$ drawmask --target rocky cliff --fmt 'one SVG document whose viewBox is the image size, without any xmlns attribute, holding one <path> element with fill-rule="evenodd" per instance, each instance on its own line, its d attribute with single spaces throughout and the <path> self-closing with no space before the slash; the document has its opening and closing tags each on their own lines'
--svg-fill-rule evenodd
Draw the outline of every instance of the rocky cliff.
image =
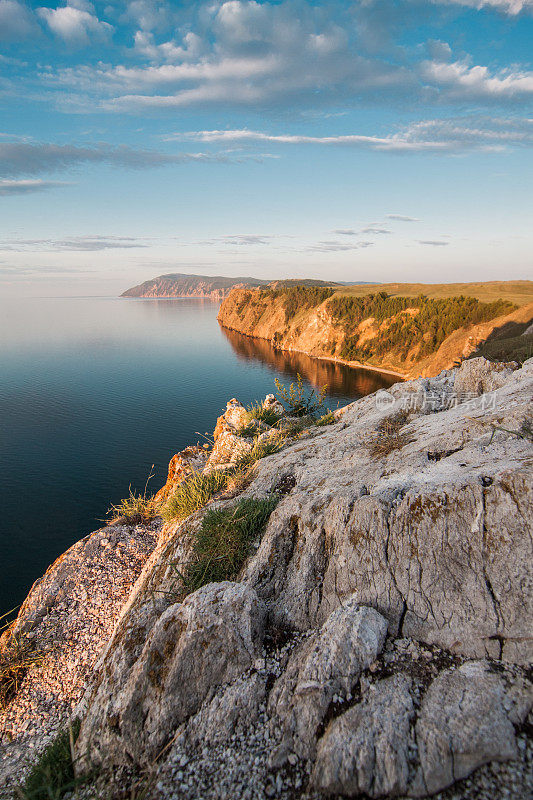
<svg viewBox="0 0 533 800">
<path fill-rule="evenodd" d="M 352 365 L 381 370 L 406 378 L 435 375 L 443 369 L 448 369 L 473 353 L 486 341 L 510 330 L 515 337 L 525 332 L 533 320 L 532 293 L 524 295 L 525 303 L 518 307 L 506 299 L 486 303 L 456 294 L 449 297 L 414 296 L 402 295 L 402 284 L 393 286 L 398 294 L 387 294 L 387 286 L 372 289 L 373 294 L 363 297 L 363 289 L 354 297 L 330 290 L 311 292 L 296 288 L 234 288 L 222 303 L 218 317 L 220 323 L 226 328 L 250 336 L 265 339 L 280 350 L 302 352 L 315 357 L 335 360 Z"/>
<path fill-rule="evenodd" d="M 127 290 L 120 296 L 125 297 L 163 298 L 168 297 L 198 297 L 205 298 L 215 301 L 220 301 L 227 297 L 233 288 L 246 288 L 273 285 L 290 284 L 296 282 L 291 280 L 274 282 L 248 277 L 235 277 L 209 276 L 182 274 L 177 273 L 159 276 Z M 327 286 L 340 284 L 329 284 L 325 281 L 308 279 L 297 282 L 306 285 Z"/>
<path fill-rule="evenodd" d="M 255 287 L 267 284 L 267 281 L 251 278 L 228 278 L 220 276 L 207 276 L 183 274 L 178 273 L 159 276 L 127 290 L 120 296 L 125 297 L 143 297 L 147 298 L 168 297 L 200 297 L 212 300 L 219 301 L 226 297 L 234 286 L 245 287 Z"/>
<path fill-rule="evenodd" d="M 160 498 L 166 510 L 183 487 L 200 476 L 232 476 L 208 506 L 154 529 L 157 539 L 111 633 L 85 630 L 90 653 L 101 647 L 101 657 L 88 679 L 85 661 L 77 654 L 69 667 L 88 688 L 74 713 L 82 722 L 74 753 L 77 773 L 90 781 L 87 797 L 119 797 L 124 790 L 151 798 L 263 798 L 390 797 L 523 798 L 531 792 L 533 753 L 531 732 L 533 696 L 529 670 L 532 658 L 533 453 L 531 407 L 533 364 L 492 364 L 479 357 L 434 378 L 401 383 L 362 399 L 318 421 L 291 418 L 272 396 L 266 399 L 263 419 L 252 419 L 235 399 L 217 422 L 213 449 L 193 447 L 174 456 Z M 70 608 L 72 617 L 65 636 L 76 642 L 95 579 L 84 551 L 88 543 L 51 569 L 27 600 L 10 635 L 31 632 L 37 641 L 62 608 Z M 267 502 L 269 513 L 232 578 L 191 585 L 208 529 L 230 518 L 225 537 L 233 537 L 248 506 Z M 31 716 L 25 686 L 44 682 L 47 666 L 40 664 L 31 669 L 7 712 L 11 739 L 4 735 L 4 773 L 15 780 L 31 755 L 23 714 Z M 97 532 L 87 540 L 105 570 L 129 541 L 123 525 Z"/>
</svg>

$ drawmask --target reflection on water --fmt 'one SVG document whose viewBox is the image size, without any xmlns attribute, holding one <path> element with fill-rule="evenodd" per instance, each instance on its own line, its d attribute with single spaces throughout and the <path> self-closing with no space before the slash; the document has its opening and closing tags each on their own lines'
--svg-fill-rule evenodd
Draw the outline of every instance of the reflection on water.
<svg viewBox="0 0 533 800">
<path fill-rule="evenodd" d="M 33 581 L 72 543 L 100 525 L 107 508 L 133 490 L 142 491 L 149 473 L 155 473 L 149 489 L 156 489 L 164 483 L 170 458 L 205 432 L 210 433 L 231 396 L 248 405 L 275 390 L 275 376 L 288 385 L 299 371 L 307 386 L 329 384 L 327 404 L 334 408 L 391 383 L 388 377 L 273 349 L 269 343 L 221 330 L 217 322 L 218 303 L 200 299 L 47 298 L 16 302 L 0 298 L 0 509 L 0 614 L 21 602 Z"/>
<path fill-rule="evenodd" d="M 354 368 L 335 362 L 314 358 L 302 353 L 283 351 L 274 348 L 267 340 L 250 337 L 222 327 L 222 332 L 230 343 L 237 357 L 245 361 L 254 361 L 267 364 L 278 372 L 293 378 L 298 373 L 317 389 L 327 385 L 327 392 L 330 397 L 355 398 L 367 395 L 380 389 L 386 389 L 398 380 L 392 376 L 359 368 Z"/>
</svg>

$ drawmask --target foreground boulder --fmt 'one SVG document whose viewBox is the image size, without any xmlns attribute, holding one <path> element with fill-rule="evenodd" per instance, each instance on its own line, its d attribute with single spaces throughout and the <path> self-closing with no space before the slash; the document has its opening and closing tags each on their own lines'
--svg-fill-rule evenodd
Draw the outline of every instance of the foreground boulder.
<svg viewBox="0 0 533 800">
<path fill-rule="evenodd" d="M 196 712 L 217 686 L 237 679 L 253 662 L 260 653 L 264 622 L 264 610 L 254 591 L 245 585 L 226 582 L 208 585 L 193 593 L 183 602 L 170 606 L 161 616 L 153 627 L 138 658 L 125 678 L 125 683 L 106 704 L 105 718 L 90 713 L 84 723 L 77 743 L 85 764 L 108 763 L 123 754 L 137 763 L 148 763 L 158 755 L 174 727 Z M 95 725 L 99 726 L 97 738 L 93 734 Z M 97 712 L 100 704 L 94 703 L 92 709 Z"/>
<path fill-rule="evenodd" d="M 274 762 L 280 763 L 288 751 L 292 750 L 302 757 L 309 758 L 314 755 L 318 730 L 335 695 L 344 699 L 351 691 L 362 671 L 375 661 L 383 646 L 387 630 L 387 621 L 377 612 L 370 608 L 361 606 L 352 598 L 342 607 L 333 612 L 320 630 L 295 650 L 282 676 L 273 687 L 269 700 L 269 709 L 272 715 L 282 722 L 284 736 L 282 744 L 274 755 Z"/>
</svg>

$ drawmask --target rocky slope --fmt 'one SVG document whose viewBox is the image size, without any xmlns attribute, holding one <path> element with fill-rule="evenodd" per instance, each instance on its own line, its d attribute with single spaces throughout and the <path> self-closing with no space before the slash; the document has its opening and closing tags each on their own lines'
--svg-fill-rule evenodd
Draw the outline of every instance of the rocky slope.
<svg viewBox="0 0 533 800">
<path fill-rule="evenodd" d="M 411 307 L 382 319 L 367 314 L 350 327 L 345 318 L 333 314 L 331 302 L 340 295 L 307 302 L 305 296 L 299 307 L 288 313 L 286 296 L 281 292 L 235 287 L 222 303 L 218 317 L 220 323 L 226 328 L 250 336 L 267 340 L 280 350 L 302 352 L 315 357 L 336 360 L 347 364 L 381 370 L 406 378 L 435 375 L 443 369 L 448 369 L 473 353 L 488 339 L 512 328 L 514 337 L 525 332 L 533 320 L 533 303 L 529 303 L 511 311 L 506 311 L 478 324 L 462 324 L 460 317 L 456 326 L 432 352 L 420 347 L 426 343 L 430 334 L 422 329 L 413 344 L 405 348 L 385 343 L 381 354 L 374 357 L 356 359 L 349 356 L 347 344 L 352 341 L 357 343 L 356 351 L 364 352 L 365 346 L 392 331 L 402 320 L 416 316 L 419 312 L 413 296 Z M 397 285 L 398 291 L 401 296 L 401 285 Z"/>
<path fill-rule="evenodd" d="M 163 526 L 158 543 L 133 588 L 76 712 L 83 722 L 76 745 L 77 771 L 94 776 L 86 797 L 111 797 L 138 780 L 149 798 L 263 798 L 388 797 L 524 798 L 532 789 L 533 752 L 530 737 L 533 697 L 529 670 L 533 654 L 532 607 L 533 504 L 531 422 L 533 359 L 520 368 L 473 359 L 436 377 L 399 384 L 338 410 L 331 425 L 301 429 L 280 451 L 257 462 L 248 478 L 210 503 L 220 509 L 233 507 L 237 498 L 278 498 L 279 502 L 236 580 L 206 584 L 183 599 L 177 590 L 205 512 Z M 173 458 L 161 499 L 170 496 L 191 471 L 222 471 L 254 446 L 241 432 L 246 410 L 234 399 L 218 422 L 212 451 L 190 448 Z M 275 429 L 261 422 L 256 433 L 266 442 L 292 426 L 271 397 L 264 403 L 281 414 Z M 36 624 L 46 590 L 30 596 L 16 625 Z M 29 680 L 38 680 L 39 666 Z"/>
</svg>

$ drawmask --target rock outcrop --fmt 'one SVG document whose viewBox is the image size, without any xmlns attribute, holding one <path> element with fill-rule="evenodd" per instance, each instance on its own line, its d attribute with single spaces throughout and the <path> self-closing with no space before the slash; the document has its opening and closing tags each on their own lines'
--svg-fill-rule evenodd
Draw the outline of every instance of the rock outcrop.
<svg viewBox="0 0 533 800">
<path fill-rule="evenodd" d="M 142 774 L 149 798 L 191 800 L 348 797 L 420 797 L 438 794 L 460 780 L 457 798 L 520 798 L 530 793 L 533 749 L 529 735 L 533 694 L 529 671 L 533 653 L 532 611 L 533 502 L 531 420 L 533 363 L 498 365 L 477 358 L 437 376 L 395 385 L 336 411 L 329 426 L 309 425 L 286 439 L 284 449 L 258 461 L 239 491 L 241 498 L 279 497 L 262 536 L 235 581 L 209 584 L 182 598 L 177 591 L 177 577 L 186 569 L 204 512 L 200 510 L 182 522 L 167 523 L 128 600 L 78 710 L 82 725 L 76 748 L 78 773 L 98 775 L 93 791 L 112 792 L 116 775 L 122 783 Z M 244 408 L 233 399 L 217 423 L 214 449 L 197 467 L 204 472 L 227 469 L 248 440 L 243 436 Z M 283 413 L 277 425 L 255 433 L 257 438 L 292 429 Z M 214 498 L 215 509 L 235 503 L 235 492 Z M 181 479 L 174 468 L 166 493 Z"/>
</svg>

